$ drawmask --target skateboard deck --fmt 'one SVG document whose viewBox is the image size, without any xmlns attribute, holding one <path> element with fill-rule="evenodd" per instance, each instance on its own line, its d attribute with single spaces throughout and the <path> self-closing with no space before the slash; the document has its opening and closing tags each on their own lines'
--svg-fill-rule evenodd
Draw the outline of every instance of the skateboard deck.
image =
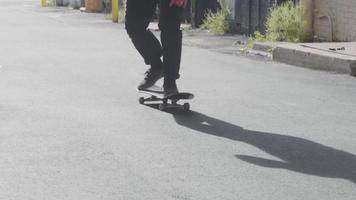
<svg viewBox="0 0 356 200">
<path fill-rule="evenodd" d="M 142 93 L 151 96 L 146 98 L 144 97 L 140 97 L 139 99 L 139 103 L 142 104 L 157 104 L 159 109 L 159 110 L 163 110 L 167 108 L 180 108 L 184 110 L 190 110 L 190 103 L 178 104 L 178 101 L 183 100 L 189 100 L 194 98 L 194 95 L 191 93 L 183 92 L 165 97 L 164 95 L 163 88 L 154 85 L 154 86 L 144 90 L 136 90 L 140 93 Z"/>
</svg>

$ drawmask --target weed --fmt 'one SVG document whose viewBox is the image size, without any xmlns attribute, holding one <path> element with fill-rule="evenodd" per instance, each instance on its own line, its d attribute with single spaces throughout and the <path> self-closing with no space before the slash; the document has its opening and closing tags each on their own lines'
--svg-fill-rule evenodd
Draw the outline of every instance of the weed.
<svg viewBox="0 0 356 200">
<path fill-rule="evenodd" d="M 126 0 L 122 0 L 118 3 L 120 3 L 119 5 L 118 18 L 118 22 L 123 23 L 125 21 L 126 11 Z M 112 14 L 111 12 L 110 14 L 108 14 L 105 18 L 105 19 L 110 20 L 112 20 L 113 19 Z"/>
<path fill-rule="evenodd" d="M 46 6 L 56 6 L 56 0 L 46 0 Z"/>
<path fill-rule="evenodd" d="M 222 34 L 226 33 L 230 31 L 229 22 L 228 24 L 227 18 L 229 14 L 228 10 L 227 10 L 223 8 L 215 13 L 214 13 L 210 11 L 206 14 L 206 18 L 203 23 L 201 27 L 203 29 L 207 29 L 211 31 L 212 33 L 217 34 Z"/>
<path fill-rule="evenodd" d="M 126 5 L 125 3 L 123 7 L 122 5 L 119 9 L 119 13 L 118 20 L 120 22 L 124 22 L 125 21 L 126 11 Z"/>
<path fill-rule="evenodd" d="M 272 8 L 270 13 L 267 19 L 267 24 L 266 22 L 267 30 L 266 39 L 270 41 L 278 41 L 299 42 L 303 42 L 306 38 L 306 34 L 305 29 L 306 25 L 306 21 L 304 18 L 304 13 L 305 11 L 303 7 L 299 5 L 294 5 L 294 3 L 290 0 L 277 7 Z"/>
<path fill-rule="evenodd" d="M 266 36 L 259 32 L 260 31 L 255 31 L 254 34 L 254 41 L 261 42 L 265 42 L 267 40 Z"/>
</svg>

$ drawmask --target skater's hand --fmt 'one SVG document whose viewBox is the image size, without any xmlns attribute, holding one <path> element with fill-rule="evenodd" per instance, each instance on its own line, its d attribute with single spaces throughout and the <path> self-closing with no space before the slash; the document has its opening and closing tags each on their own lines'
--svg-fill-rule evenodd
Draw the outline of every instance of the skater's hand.
<svg viewBox="0 0 356 200">
<path fill-rule="evenodd" d="M 176 6 L 186 8 L 188 1 L 189 0 L 171 0 L 170 3 L 171 8 L 172 6 Z"/>
</svg>

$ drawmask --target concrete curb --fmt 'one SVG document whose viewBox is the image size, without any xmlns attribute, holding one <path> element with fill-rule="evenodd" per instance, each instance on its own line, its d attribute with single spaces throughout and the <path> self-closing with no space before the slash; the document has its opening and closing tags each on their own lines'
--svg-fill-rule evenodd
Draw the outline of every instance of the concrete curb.
<svg viewBox="0 0 356 200">
<path fill-rule="evenodd" d="M 356 62 L 352 62 L 350 66 L 351 66 L 351 74 L 352 76 L 356 76 Z"/>
<path fill-rule="evenodd" d="M 253 49 L 259 51 L 267 52 L 272 54 L 272 59 L 275 61 L 292 65 L 313 69 L 327 71 L 344 74 L 349 74 L 356 77 L 356 56 L 347 55 L 323 49 L 313 48 L 313 44 L 306 44 L 284 43 L 258 42 L 253 43 Z M 338 43 L 333 44 L 337 45 Z"/>
<path fill-rule="evenodd" d="M 273 60 L 276 61 L 288 64 L 304 67 L 318 70 L 322 70 L 334 72 L 338 73 L 355 75 L 356 57 L 349 56 L 312 48 L 305 47 L 300 44 L 291 44 L 280 44 L 275 47 L 272 54 Z"/>
<path fill-rule="evenodd" d="M 277 45 L 277 43 L 269 42 L 254 42 L 253 45 L 252 49 L 258 51 L 266 52 L 267 53 L 271 53 L 273 50 Z"/>
</svg>

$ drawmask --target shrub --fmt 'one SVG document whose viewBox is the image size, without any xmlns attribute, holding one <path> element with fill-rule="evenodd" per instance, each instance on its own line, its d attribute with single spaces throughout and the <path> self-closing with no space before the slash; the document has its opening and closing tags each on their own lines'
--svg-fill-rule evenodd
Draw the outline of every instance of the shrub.
<svg viewBox="0 0 356 200">
<path fill-rule="evenodd" d="M 125 22 L 126 10 L 126 0 L 120 0 L 119 3 L 118 20 L 118 22 L 122 23 Z M 111 10 L 112 10 L 111 0 L 104 0 L 105 3 L 107 3 L 106 8 L 106 9 Z M 108 20 L 112 20 L 113 19 L 112 16 L 111 11 L 110 14 L 106 16 L 107 21 Z"/>
<path fill-rule="evenodd" d="M 122 2 L 119 7 L 119 13 L 118 20 L 119 22 L 123 22 L 125 21 L 126 11 L 126 0 L 122 0 L 121 2 Z"/>
<path fill-rule="evenodd" d="M 267 40 L 274 41 L 302 42 L 306 39 L 306 34 L 305 29 L 306 25 L 306 21 L 304 18 L 304 11 L 303 7 L 299 5 L 294 5 L 293 1 L 288 1 L 279 6 L 272 8 L 270 13 L 267 19 L 266 28 L 267 26 L 267 35 L 266 33 Z"/>
<path fill-rule="evenodd" d="M 223 9 L 221 9 L 215 13 L 214 13 L 210 11 L 206 14 L 206 18 L 203 23 L 201 27 L 203 29 L 207 29 L 214 33 L 215 34 L 223 34 L 227 32 L 229 32 L 230 29 L 229 24 L 227 20 L 229 13 L 227 9 L 221 8 Z"/>
<path fill-rule="evenodd" d="M 260 31 L 255 31 L 254 34 L 254 40 L 258 42 L 265 42 L 267 40 L 266 36 L 259 32 Z"/>
<path fill-rule="evenodd" d="M 46 0 L 46 6 L 56 6 L 56 0 Z"/>
</svg>

